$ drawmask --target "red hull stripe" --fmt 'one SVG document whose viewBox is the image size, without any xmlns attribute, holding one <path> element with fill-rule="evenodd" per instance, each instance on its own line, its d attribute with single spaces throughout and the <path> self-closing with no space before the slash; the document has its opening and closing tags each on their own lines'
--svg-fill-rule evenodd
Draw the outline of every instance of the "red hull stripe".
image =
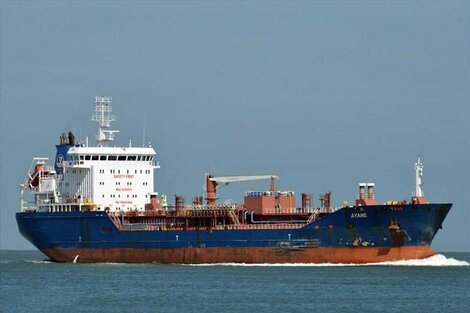
<svg viewBox="0 0 470 313">
<path fill-rule="evenodd" d="M 411 259 L 419 259 L 432 256 L 436 253 L 428 246 L 404 246 L 391 248 L 369 247 L 316 248 L 263 248 L 251 247 L 229 248 L 192 248 L 170 249 L 125 249 L 119 248 L 91 249 L 82 248 L 74 249 L 66 249 L 58 248 L 41 250 L 54 261 L 61 262 L 72 262 L 78 254 L 78 262 L 87 262 L 148 263 L 152 262 L 163 263 L 178 263 L 187 264 L 210 263 L 316 263 L 354 263 L 359 264 Z"/>
</svg>

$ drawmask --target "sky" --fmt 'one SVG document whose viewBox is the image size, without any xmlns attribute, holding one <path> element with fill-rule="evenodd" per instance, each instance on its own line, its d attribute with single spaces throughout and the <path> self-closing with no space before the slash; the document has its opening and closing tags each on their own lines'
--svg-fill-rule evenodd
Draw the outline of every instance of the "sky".
<svg viewBox="0 0 470 313">
<path fill-rule="evenodd" d="M 193 195 L 201 194 L 205 172 L 218 176 L 234 175 L 279 174 L 279 188 L 314 193 L 314 205 L 319 205 L 319 194 L 332 190 L 332 203 L 338 207 L 344 200 L 355 203 L 358 182 L 375 182 L 377 201 L 410 199 L 414 188 L 414 163 L 420 154 L 424 164 L 424 193 L 430 202 L 450 202 L 454 205 L 432 245 L 437 251 L 470 251 L 470 90 L 470 3 L 455 1 L 331 1 L 186 1 L 10 1 L 0 0 L 0 249 L 34 249 L 17 231 L 14 215 L 19 205 L 19 187 L 33 157 L 53 157 L 60 133 L 71 130 L 82 140 L 87 136 L 92 140 L 97 130 L 96 122 L 90 120 L 96 95 L 113 96 L 113 107 L 117 120 L 112 127 L 120 130 L 115 142 L 126 146 L 131 138 L 135 146 L 150 141 L 162 166 L 155 174 L 155 190 L 166 195 L 183 194 L 189 202 Z M 269 181 L 233 184 L 220 190 L 219 197 L 242 202 L 245 190 L 268 188 Z"/>
</svg>

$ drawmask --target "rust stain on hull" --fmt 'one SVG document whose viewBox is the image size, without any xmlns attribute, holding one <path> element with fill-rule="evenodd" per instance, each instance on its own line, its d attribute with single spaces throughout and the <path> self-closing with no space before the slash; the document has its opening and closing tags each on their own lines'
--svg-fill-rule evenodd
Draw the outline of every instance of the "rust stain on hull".
<svg viewBox="0 0 470 313">
<path fill-rule="evenodd" d="M 40 250 L 54 261 L 59 262 L 72 262 L 77 255 L 79 255 L 78 261 L 84 263 L 106 262 L 129 263 L 174 263 L 189 264 L 212 263 L 327 263 L 352 263 L 359 264 L 401 260 L 426 258 L 436 254 L 429 246 L 405 246 L 389 248 L 371 247 L 314 248 L 303 249 L 254 247 L 226 248 L 192 248 L 170 249 L 152 249 L 114 248 L 92 249 L 83 248 L 73 249 L 54 248 Z"/>
</svg>

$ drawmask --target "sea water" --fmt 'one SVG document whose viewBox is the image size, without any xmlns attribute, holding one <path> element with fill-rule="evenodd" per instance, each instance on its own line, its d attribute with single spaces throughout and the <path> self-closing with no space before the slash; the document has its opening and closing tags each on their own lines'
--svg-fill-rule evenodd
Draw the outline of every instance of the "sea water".
<svg viewBox="0 0 470 313">
<path fill-rule="evenodd" d="M 52 263 L 38 251 L 0 251 L 0 312 L 7 312 L 248 312 L 252 313 L 271 312 L 470 312 L 470 253 L 444 253 L 426 259 L 362 265 L 304 264 L 297 265 L 243 264 L 172 265 L 152 264 L 105 264 Z"/>
</svg>

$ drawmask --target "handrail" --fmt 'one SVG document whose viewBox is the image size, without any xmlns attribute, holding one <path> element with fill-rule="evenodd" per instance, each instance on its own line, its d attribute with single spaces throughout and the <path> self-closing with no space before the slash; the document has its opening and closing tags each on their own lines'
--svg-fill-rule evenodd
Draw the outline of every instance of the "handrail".
<svg viewBox="0 0 470 313">
<path fill-rule="evenodd" d="M 287 229 L 299 229 L 305 226 L 302 224 L 282 223 L 280 224 L 240 224 L 220 225 L 213 227 L 184 227 L 180 226 L 160 225 L 140 223 L 138 224 L 123 224 L 120 230 L 125 231 L 198 231 L 221 230 L 264 230 Z"/>
<path fill-rule="evenodd" d="M 252 211 L 251 214 L 251 223 L 256 224 L 288 224 L 286 223 L 298 224 L 302 223 L 303 224 L 307 224 L 307 221 L 305 220 L 286 220 L 282 221 L 278 220 L 274 221 L 255 221 L 254 218 L 254 211 Z"/>
</svg>

